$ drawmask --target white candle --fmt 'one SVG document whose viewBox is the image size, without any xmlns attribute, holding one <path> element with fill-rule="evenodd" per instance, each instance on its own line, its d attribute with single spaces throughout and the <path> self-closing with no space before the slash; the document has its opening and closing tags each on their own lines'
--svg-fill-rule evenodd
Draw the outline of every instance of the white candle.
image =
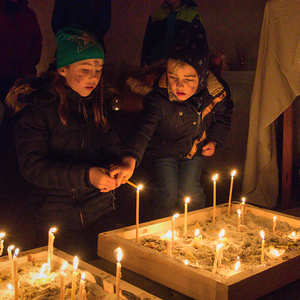
<svg viewBox="0 0 300 300">
<path fill-rule="evenodd" d="M 240 230 L 240 223 L 241 215 L 241 211 L 239 208 L 237 212 L 238 212 L 238 224 L 237 229 L 239 233 Z"/>
<path fill-rule="evenodd" d="M 15 294 L 15 298 L 13 299 L 18 299 L 19 296 L 18 291 L 18 278 L 17 261 L 17 256 L 19 252 L 19 249 L 17 248 L 14 253 L 13 258 L 14 277 L 14 284 Z"/>
<path fill-rule="evenodd" d="M 218 177 L 218 174 L 217 174 L 212 178 L 213 182 L 213 227 L 215 227 L 215 218 L 216 202 L 216 181 Z"/>
<path fill-rule="evenodd" d="M 243 196 L 241 205 L 241 209 L 242 221 L 241 219 L 242 224 L 244 224 L 245 210 L 245 199 Z"/>
<path fill-rule="evenodd" d="M 4 240 L 2 239 L 5 235 L 6 234 L 2 232 L 1 234 L 0 232 L 0 257 L 3 253 L 4 247 Z"/>
<path fill-rule="evenodd" d="M 217 265 L 219 254 L 219 249 L 224 245 L 222 244 L 218 244 L 216 248 L 216 252 L 214 261 L 212 273 L 214 273 L 215 275 L 216 271 Z"/>
<path fill-rule="evenodd" d="M 240 264 L 240 261 L 238 260 L 235 265 L 235 272 L 237 272 L 239 268 Z"/>
<path fill-rule="evenodd" d="M 65 278 L 67 275 L 65 272 L 65 270 L 67 266 L 67 262 L 66 260 L 62 266 L 61 271 L 61 279 L 60 296 L 60 300 L 64 300 L 65 299 L 64 294 L 65 296 Z"/>
<path fill-rule="evenodd" d="M 231 204 L 232 197 L 233 185 L 234 177 L 236 173 L 235 169 L 231 174 L 231 178 L 230 189 L 229 196 L 228 211 L 228 217 L 230 216 Z"/>
<path fill-rule="evenodd" d="M 273 219 L 273 232 L 275 235 L 276 227 L 276 216 L 274 216 Z"/>
<path fill-rule="evenodd" d="M 264 262 L 264 246 L 265 242 L 264 237 L 264 231 L 261 231 L 262 244 L 261 251 L 261 264 L 265 263 Z"/>
<path fill-rule="evenodd" d="M 174 241 L 175 227 L 175 219 L 180 215 L 178 214 L 174 214 L 172 218 L 172 249 L 174 246 Z"/>
<path fill-rule="evenodd" d="M 78 300 L 83 300 L 84 291 L 85 287 L 85 273 L 82 273 L 81 279 L 80 282 L 79 293 Z"/>
<path fill-rule="evenodd" d="M 48 232 L 48 276 L 50 275 L 51 271 L 51 261 L 53 258 L 53 250 L 54 238 L 55 238 L 53 233 L 56 231 L 56 228 L 51 228 Z"/>
<path fill-rule="evenodd" d="M 136 243 L 138 243 L 138 239 L 139 235 L 138 230 L 139 232 L 139 192 L 143 187 L 144 186 L 141 185 L 137 186 L 136 191 Z"/>
<path fill-rule="evenodd" d="M 187 216 L 188 208 L 188 204 L 190 200 L 190 199 L 188 196 L 185 200 L 185 216 L 184 231 L 185 236 L 187 233 Z"/>
<path fill-rule="evenodd" d="M 195 237 L 192 244 L 193 247 L 198 248 L 202 246 L 202 235 L 200 235 L 200 230 L 198 229 L 196 229 L 195 233 Z"/>
<path fill-rule="evenodd" d="M 118 300 L 120 299 L 119 295 L 120 291 L 120 287 L 121 269 L 122 265 L 121 264 L 122 255 L 122 251 L 120 247 L 119 247 L 114 251 L 117 252 L 117 256 L 116 273 L 116 300 Z"/>
<path fill-rule="evenodd" d="M 13 262 L 12 249 L 14 249 L 14 245 L 12 245 L 7 248 L 8 256 L 10 262 L 11 276 L 12 281 L 14 281 L 14 275 L 13 266 Z"/>
<path fill-rule="evenodd" d="M 73 265 L 72 282 L 71 296 L 71 300 L 75 300 L 76 286 L 76 281 L 78 273 L 77 271 L 78 265 L 78 258 L 76 255 L 74 258 Z"/>
</svg>

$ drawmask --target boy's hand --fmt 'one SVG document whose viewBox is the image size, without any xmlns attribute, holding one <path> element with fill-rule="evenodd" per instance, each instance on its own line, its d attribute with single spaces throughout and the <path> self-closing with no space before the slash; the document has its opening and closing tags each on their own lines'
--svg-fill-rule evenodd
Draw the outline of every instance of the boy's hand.
<svg viewBox="0 0 300 300">
<path fill-rule="evenodd" d="M 89 177 L 91 184 L 95 186 L 97 188 L 102 192 L 108 192 L 115 189 L 116 187 L 116 179 L 110 177 L 109 175 L 109 171 L 103 168 L 95 167 L 91 167 L 89 171 Z"/>
<path fill-rule="evenodd" d="M 202 155 L 205 156 L 212 156 L 214 154 L 216 146 L 216 142 L 210 141 L 212 142 L 208 142 L 205 146 L 202 147 Z"/>
<path fill-rule="evenodd" d="M 134 171 L 136 162 L 137 161 L 133 158 L 129 157 L 125 157 L 122 162 L 122 163 L 118 165 L 114 165 L 110 167 L 109 175 L 113 178 L 117 179 L 116 180 L 116 187 L 118 187 L 122 184 L 126 183 L 132 175 Z"/>
</svg>

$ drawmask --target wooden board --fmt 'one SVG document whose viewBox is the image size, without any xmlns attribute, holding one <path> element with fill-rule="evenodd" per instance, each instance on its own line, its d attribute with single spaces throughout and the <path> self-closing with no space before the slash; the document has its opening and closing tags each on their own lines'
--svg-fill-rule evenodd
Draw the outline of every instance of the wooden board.
<svg viewBox="0 0 300 300">
<path fill-rule="evenodd" d="M 135 225 L 124 228 L 98 234 L 98 255 L 112 262 L 117 261 L 113 252 L 117 247 L 121 247 L 123 252 L 122 265 L 126 268 L 159 283 L 195 299 L 206 299 L 231 300 L 240 299 L 246 300 L 256 299 L 290 283 L 300 278 L 300 250 L 287 253 L 288 260 L 280 259 L 269 261 L 267 265 L 262 265 L 236 274 L 226 278 L 201 269 L 192 268 L 188 268 L 180 262 L 164 254 L 135 243 L 136 229 Z M 275 214 L 278 221 L 287 222 L 293 227 L 300 227 L 300 219 L 280 213 L 264 209 L 257 208 L 246 204 L 246 210 L 258 216 L 266 217 L 272 219 Z M 170 229 L 172 221 L 171 217 L 140 224 L 139 229 L 139 236 L 150 234 Z M 210 207 L 204 209 L 188 213 L 188 222 L 192 223 L 198 220 L 203 220 L 212 217 L 213 213 L 212 208 Z M 227 204 L 217 206 L 216 211 L 216 216 L 228 211 Z M 184 213 L 176 219 L 176 226 L 184 226 Z M 234 204 L 232 209 L 236 210 L 241 206 Z"/>
<path fill-rule="evenodd" d="M 103 287 L 103 289 L 109 293 L 115 293 L 116 287 L 115 288 L 116 279 L 115 277 L 89 264 L 79 260 L 78 268 L 78 272 L 85 272 L 86 278 L 87 279 L 98 284 Z M 141 300 L 159 300 L 160 298 L 154 296 L 124 281 L 120 280 L 120 290 L 131 293 Z M 42 247 L 31 250 L 20 252 L 18 256 L 18 264 L 25 263 L 28 259 L 28 255 L 32 256 L 36 260 L 43 260 L 47 261 L 47 247 Z M 53 257 L 53 261 L 63 264 L 66 260 L 68 263 L 67 269 L 73 270 L 73 261 L 74 257 L 64 252 L 54 248 Z M 0 257 L 0 271 L 11 266 L 7 256 L 3 256 L 5 257 Z"/>
</svg>

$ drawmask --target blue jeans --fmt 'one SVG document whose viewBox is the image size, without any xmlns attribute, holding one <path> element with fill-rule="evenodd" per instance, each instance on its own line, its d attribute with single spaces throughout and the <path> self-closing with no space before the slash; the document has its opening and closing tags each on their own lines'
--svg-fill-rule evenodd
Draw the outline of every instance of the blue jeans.
<svg viewBox="0 0 300 300">
<path fill-rule="evenodd" d="M 156 218 L 171 216 L 176 212 L 180 213 L 184 212 L 185 197 L 190 197 L 190 201 L 188 205 L 188 211 L 199 209 L 205 207 L 205 202 L 206 198 L 202 186 L 201 188 L 200 180 L 204 164 L 204 158 L 200 157 L 195 157 L 191 159 L 184 158 L 180 159 L 162 158 L 153 160 L 154 176 L 154 214 Z"/>
</svg>

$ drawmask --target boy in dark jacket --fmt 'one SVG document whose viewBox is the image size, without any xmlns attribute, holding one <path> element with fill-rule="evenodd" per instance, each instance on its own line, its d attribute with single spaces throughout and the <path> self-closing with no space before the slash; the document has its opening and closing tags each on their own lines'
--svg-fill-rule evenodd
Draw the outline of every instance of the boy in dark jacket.
<svg viewBox="0 0 300 300">
<path fill-rule="evenodd" d="M 46 231 L 53 227 L 57 227 L 55 246 L 72 254 L 78 254 L 81 259 L 96 258 L 97 242 L 97 234 L 102 230 L 108 230 L 110 225 L 108 220 L 113 219 L 114 203 L 114 191 L 117 181 L 109 176 L 106 167 L 113 163 L 117 163 L 120 155 L 120 141 L 110 122 L 110 115 L 108 110 L 110 102 L 108 90 L 104 86 L 102 74 L 104 59 L 104 52 L 100 43 L 92 36 L 80 30 L 72 28 L 64 28 L 58 32 L 57 39 L 58 48 L 57 55 L 57 71 L 44 77 L 25 80 L 15 85 L 8 95 L 7 102 L 11 104 L 18 113 L 15 129 L 15 140 L 16 150 L 21 172 L 25 179 L 36 187 L 29 198 L 29 204 L 42 235 L 46 239 Z"/>
<path fill-rule="evenodd" d="M 126 147 L 123 152 L 123 161 L 121 165 L 112 167 L 111 176 L 117 176 L 117 185 L 129 179 L 132 175 L 135 167 L 139 165 L 144 154 L 151 160 L 154 170 L 153 218 L 164 217 L 172 214 L 177 209 L 182 209 L 186 197 L 192 198 L 188 207 L 192 210 L 205 207 L 205 196 L 200 183 L 200 178 L 204 163 L 204 156 L 212 156 L 217 145 L 221 145 L 225 142 L 230 125 L 233 105 L 227 85 L 216 78 L 209 70 L 209 52 L 200 18 L 196 17 L 190 25 L 176 41 L 169 51 L 166 72 L 154 83 L 153 90 L 144 98 L 144 107 L 138 118 L 138 122 L 131 131 Z"/>
</svg>

